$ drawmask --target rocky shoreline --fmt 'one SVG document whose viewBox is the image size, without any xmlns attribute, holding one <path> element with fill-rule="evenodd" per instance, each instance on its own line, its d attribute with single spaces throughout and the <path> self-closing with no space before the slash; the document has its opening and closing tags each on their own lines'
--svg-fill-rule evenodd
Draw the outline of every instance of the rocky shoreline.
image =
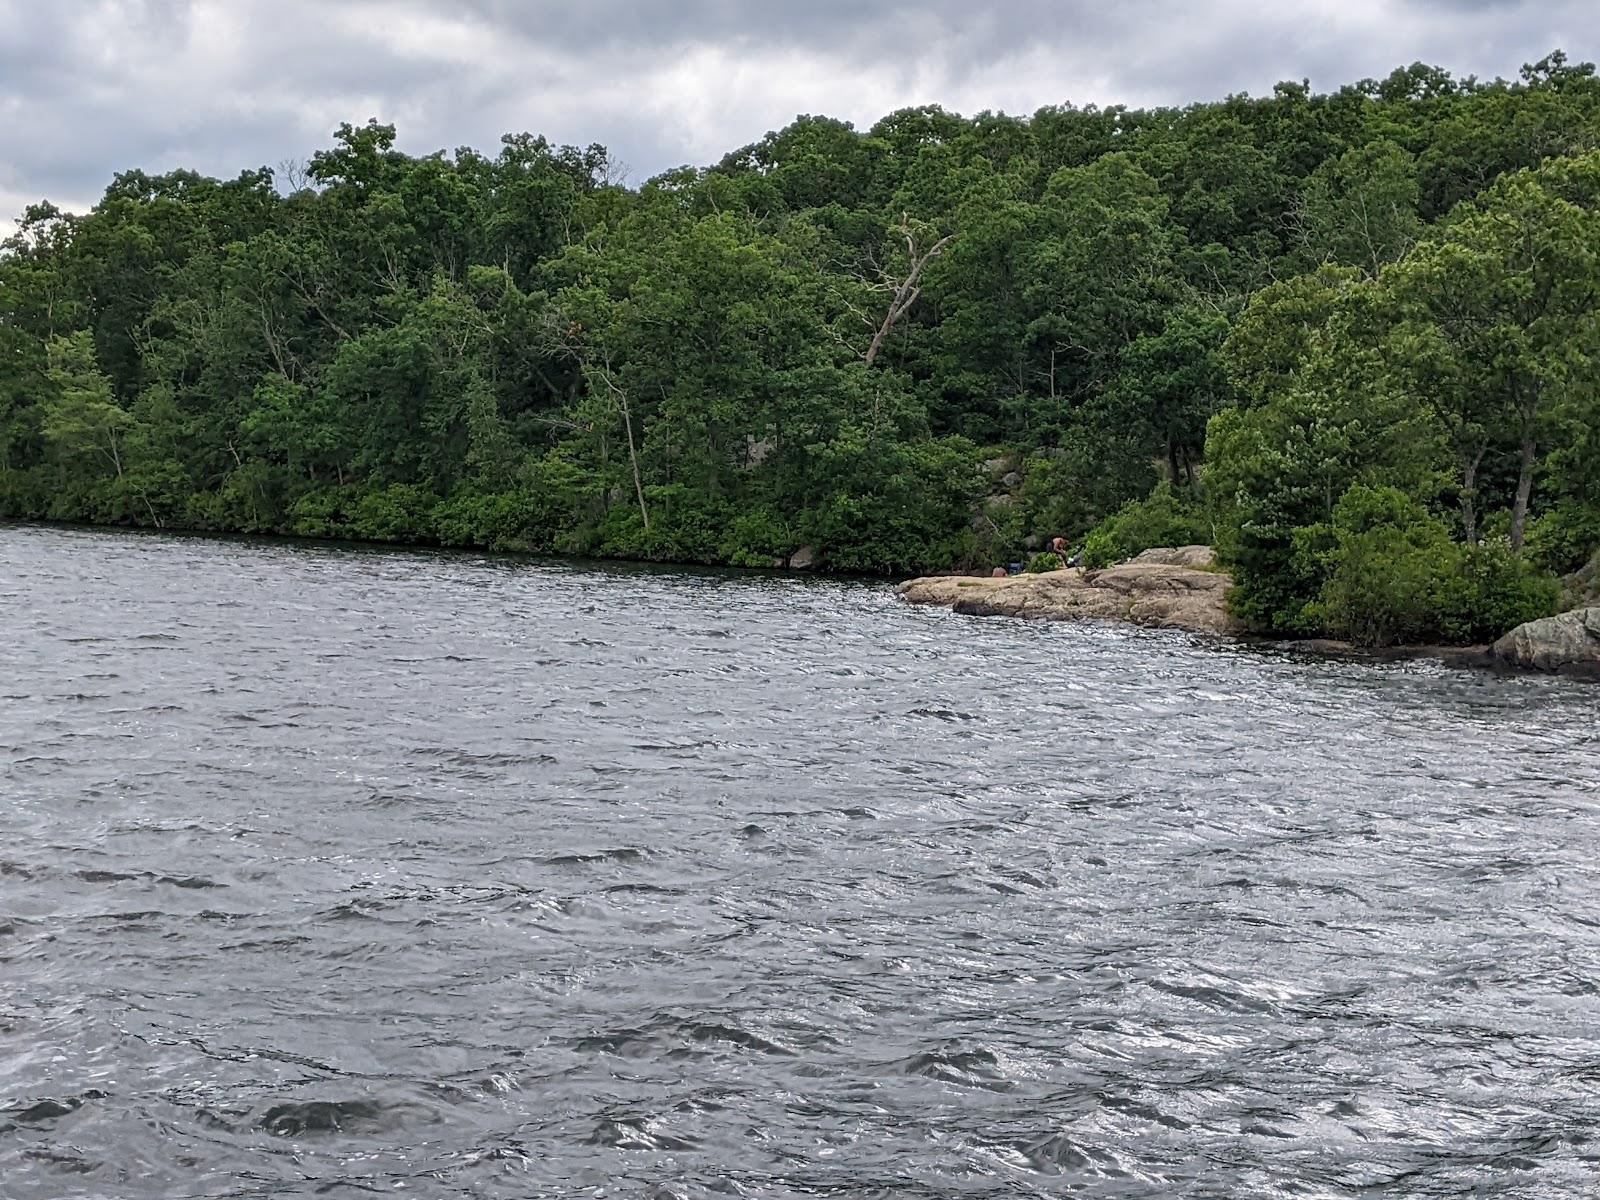
<svg viewBox="0 0 1600 1200">
<path fill-rule="evenodd" d="M 1143 556 L 1125 564 L 1092 572 L 1073 568 L 1039 574 L 1023 574 L 992 578 L 950 576 L 915 579 L 900 585 L 900 595 L 909 603 L 941 605 L 961 614 L 1061 620 L 1090 619 L 1116 620 L 1141 626 L 1220 634 L 1238 631 L 1225 603 L 1231 580 L 1228 575 L 1205 567 L 1149 560 Z"/>
<path fill-rule="evenodd" d="M 899 594 L 907 603 L 943 606 L 961 615 L 1051 620 L 1110 620 L 1144 627 L 1225 636 L 1286 650 L 1370 661 L 1438 660 L 1455 667 L 1550 673 L 1600 681 L 1600 607 L 1581 608 L 1519 627 L 1491 646 L 1405 646 L 1370 649 L 1328 639 L 1284 640 L 1247 635 L 1228 611 L 1226 597 L 1233 580 L 1217 567 L 1210 547 L 1194 546 L 1151 550 L 1126 563 L 1100 570 L 1066 569 L 1044 573 L 995 577 L 935 576 L 910 580 L 899 585 Z"/>
</svg>

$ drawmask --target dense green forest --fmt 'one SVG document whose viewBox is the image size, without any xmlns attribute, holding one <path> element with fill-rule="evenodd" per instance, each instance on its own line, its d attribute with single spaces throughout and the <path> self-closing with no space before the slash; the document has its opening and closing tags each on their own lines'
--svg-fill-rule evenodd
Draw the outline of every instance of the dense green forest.
<svg viewBox="0 0 1600 1200">
<path fill-rule="evenodd" d="M 1558 53 L 1507 81 L 1461 80 L 1422 64 L 1322 95 L 1301 84 L 1179 109 L 1045 107 L 1029 118 L 910 108 L 863 130 L 808 116 L 707 168 L 673 170 L 634 188 L 613 181 L 606 152 L 508 135 L 497 153 L 401 154 L 387 125 L 345 126 L 301 168 L 219 181 L 188 172 L 119 174 L 90 213 L 31 207 L 0 255 L 0 516 L 770 566 L 804 549 L 819 569 L 904 573 L 1016 561 L 1045 536 L 1087 537 L 1092 562 L 1172 540 L 1213 542 L 1237 576 L 1237 611 L 1258 629 L 1384 640 L 1483 638 L 1558 604 L 1556 581 L 1600 548 L 1600 79 Z"/>
</svg>

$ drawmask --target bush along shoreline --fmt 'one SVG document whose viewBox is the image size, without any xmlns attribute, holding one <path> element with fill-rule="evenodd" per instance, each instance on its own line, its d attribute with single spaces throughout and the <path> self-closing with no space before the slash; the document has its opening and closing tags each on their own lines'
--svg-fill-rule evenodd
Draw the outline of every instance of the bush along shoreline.
<svg viewBox="0 0 1600 1200">
<path fill-rule="evenodd" d="M 0 251 L 0 517 L 633 559 L 903 576 L 1028 562 L 1057 535 L 1099 568 L 1159 545 L 1210 543 L 1234 581 L 1232 619 L 1266 637 L 1334 637 L 1370 647 L 1422 641 L 1477 643 L 1593 597 L 1577 579 L 1600 545 L 1600 78 L 1557 51 L 1509 80 L 1460 79 L 1422 63 L 1323 93 L 1302 82 L 1175 110 L 1049 106 L 1028 117 L 905 109 L 864 128 L 808 116 L 716 162 L 624 186 L 605 151 L 509 134 L 494 153 L 403 154 L 392 126 L 348 124 L 298 168 L 216 180 L 189 171 L 120 173 L 89 213 L 33 205 Z"/>
</svg>

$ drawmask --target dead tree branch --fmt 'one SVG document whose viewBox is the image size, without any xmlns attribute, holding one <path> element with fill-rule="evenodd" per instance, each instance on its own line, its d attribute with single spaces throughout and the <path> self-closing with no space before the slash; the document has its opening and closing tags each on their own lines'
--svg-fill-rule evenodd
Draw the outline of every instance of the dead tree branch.
<svg viewBox="0 0 1600 1200">
<path fill-rule="evenodd" d="M 907 275 L 898 283 L 886 314 L 863 358 L 868 367 L 872 365 L 893 329 L 915 303 L 921 292 L 921 278 L 927 265 L 939 257 L 954 239 L 954 234 L 946 235 L 926 250 L 919 251 L 916 235 L 911 227 L 908 215 L 903 215 L 900 230 L 905 239 L 908 255 Z"/>
</svg>

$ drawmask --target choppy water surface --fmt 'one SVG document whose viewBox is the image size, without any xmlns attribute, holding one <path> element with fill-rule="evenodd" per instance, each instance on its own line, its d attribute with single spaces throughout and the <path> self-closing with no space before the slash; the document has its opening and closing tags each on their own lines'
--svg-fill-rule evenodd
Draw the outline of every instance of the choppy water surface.
<svg viewBox="0 0 1600 1200">
<path fill-rule="evenodd" d="M 1113 627 L 984 622 L 901 605 L 885 587 L 12 528 L 0 543 L 0 1196 L 35 1197 L 1027 1196 L 1171 1197 L 1594 1196 L 1600 1173 L 1600 688 L 1558 681 L 1302 660 Z"/>
</svg>

